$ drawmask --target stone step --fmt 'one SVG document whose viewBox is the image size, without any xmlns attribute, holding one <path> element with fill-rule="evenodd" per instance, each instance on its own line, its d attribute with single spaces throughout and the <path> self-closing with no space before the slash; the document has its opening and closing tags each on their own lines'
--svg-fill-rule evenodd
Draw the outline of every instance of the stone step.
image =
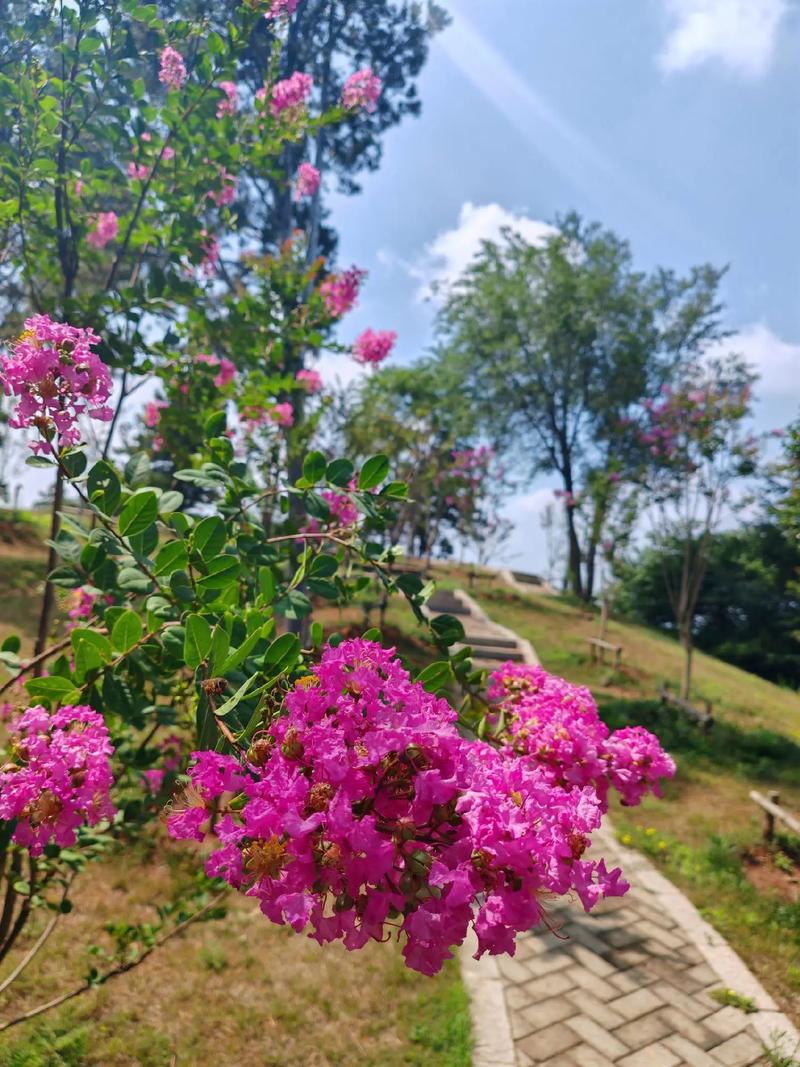
<svg viewBox="0 0 800 1067">
<path fill-rule="evenodd" d="M 461 601 L 454 597 L 439 593 L 435 593 L 427 603 L 428 609 L 433 612 L 438 613 L 467 616 L 471 614 L 469 608 L 464 606 Z"/>
<path fill-rule="evenodd" d="M 510 650 L 505 648 L 491 647 L 486 646 L 482 647 L 473 647 L 473 658 L 477 660 L 502 662 L 510 660 L 514 662 L 523 662 L 524 658 L 523 653 L 517 648 Z M 470 645 L 469 639 L 463 643 Z"/>
<path fill-rule="evenodd" d="M 465 643 L 482 646 L 490 646 L 498 648 L 515 649 L 519 646 L 517 642 L 514 638 L 505 638 L 500 636 L 472 634 L 467 632 Z"/>
</svg>

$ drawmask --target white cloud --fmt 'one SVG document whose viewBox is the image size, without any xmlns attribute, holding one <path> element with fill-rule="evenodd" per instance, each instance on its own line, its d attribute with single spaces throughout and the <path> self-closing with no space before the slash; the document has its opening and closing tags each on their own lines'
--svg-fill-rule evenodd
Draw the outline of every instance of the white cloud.
<svg viewBox="0 0 800 1067">
<path fill-rule="evenodd" d="M 467 201 L 461 208 L 457 227 L 441 232 L 426 246 L 418 263 L 411 267 L 411 273 L 420 283 L 420 297 L 430 297 L 434 282 L 447 287 L 457 280 L 480 250 L 484 241 L 497 239 L 505 227 L 511 228 L 532 244 L 542 243 L 557 231 L 548 223 L 512 213 L 496 203 L 477 206 Z"/>
<path fill-rule="evenodd" d="M 671 23 L 671 30 L 658 62 L 666 72 L 680 71 L 709 61 L 718 61 L 740 74 L 755 78 L 765 74 L 774 54 L 780 24 L 789 7 L 789 0 L 664 0 Z"/>
<path fill-rule="evenodd" d="M 774 333 L 764 322 L 746 325 L 730 337 L 714 343 L 709 350 L 713 354 L 736 353 L 742 356 L 759 376 L 756 388 L 757 395 L 764 400 L 788 399 L 796 405 L 800 404 L 800 344 L 784 340 Z"/>
<path fill-rule="evenodd" d="M 351 355 L 344 353 L 337 353 L 323 352 L 315 362 L 313 366 L 320 374 L 326 387 L 345 387 L 363 379 L 369 373 L 368 368 L 356 362 Z"/>
</svg>

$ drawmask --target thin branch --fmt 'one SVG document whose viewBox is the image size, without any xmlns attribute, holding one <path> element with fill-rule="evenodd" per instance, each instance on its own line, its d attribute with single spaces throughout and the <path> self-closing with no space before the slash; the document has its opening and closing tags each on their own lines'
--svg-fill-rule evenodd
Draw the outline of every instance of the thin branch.
<svg viewBox="0 0 800 1067">
<path fill-rule="evenodd" d="M 156 950 L 181 933 L 215 907 L 224 899 L 228 891 L 224 889 L 200 909 L 173 929 L 156 940 L 135 959 L 118 965 L 95 980 L 84 982 L 67 993 L 58 996 L 22 1014 L 0 1024 L 1 1033 L 21 1023 L 36 1017 L 112 980 L 140 965 Z"/>
</svg>

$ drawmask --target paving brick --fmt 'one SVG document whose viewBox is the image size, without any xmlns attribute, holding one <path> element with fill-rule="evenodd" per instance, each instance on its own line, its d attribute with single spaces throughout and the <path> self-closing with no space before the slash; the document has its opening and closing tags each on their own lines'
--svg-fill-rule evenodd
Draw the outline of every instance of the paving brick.
<svg viewBox="0 0 800 1067">
<path fill-rule="evenodd" d="M 623 927 L 619 928 L 614 928 L 607 931 L 603 932 L 602 937 L 608 944 L 615 948 L 622 949 L 627 948 L 642 941 L 642 935 L 634 928 Z"/>
<path fill-rule="evenodd" d="M 520 987 L 514 987 L 523 992 L 531 1003 L 553 996 L 559 995 L 575 987 L 573 968 L 562 970 L 555 973 L 531 980 Z"/>
<path fill-rule="evenodd" d="M 537 1063 L 547 1059 L 567 1050 L 579 1043 L 579 1037 L 574 1031 L 562 1023 L 558 1023 L 543 1030 L 533 1033 L 520 1041 L 519 1046 L 521 1050 L 531 1056 Z"/>
<path fill-rule="evenodd" d="M 607 1003 L 593 995 L 589 990 L 582 989 L 568 993 L 567 998 L 580 1013 L 592 1019 L 610 1031 L 624 1023 L 624 1018 Z"/>
<path fill-rule="evenodd" d="M 504 979 L 515 984 L 522 984 L 530 980 L 533 976 L 531 969 L 523 963 L 512 957 L 503 955 L 497 957 L 499 970 Z"/>
<path fill-rule="evenodd" d="M 581 923 L 570 923 L 564 927 L 562 933 L 566 934 L 571 940 L 576 941 L 596 954 L 602 956 L 609 952 L 611 948 L 602 937 Z"/>
<path fill-rule="evenodd" d="M 682 1060 L 664 1044 L 657 1042 L 619 1060 L 619 1067 L 676 1067 Z"/>
<path fill-rule="evenodd" d="M 714 1059 L 702 1048 L 689 1039 L 684 1033 L 675 1033 L 665 1038 L 662 1042 L 684 1062 L 694 1067 L 719 1067 L 719 1061 Z"/>
<path fill-rule="evenodd" d="M 653 1012 L 624 1024 L 614 1031 L 614 1036 L 620 1040 L 631 1050 L 635 1050 L 656 1042 L 673 1032 L 672 1027 L 662 1018 L 658 1012 Z"/>
<path fill-rule="evenodd" d="M 650 957 L 650 953 L 644 950 L 644 943 L 639 943 L 638 945 L 629 947 L 622 949 L 612 949 L 605 957 L 610 964 L 618 971 L 623 971 L 635 966 L 639 966 L 646 962 Z"/>
<path fill-rule="evenodd" d="M 510 1010 L 508 1014 L 512 1037 L 516 1041 L 526 1036 L 538 1028 L 520 1011 Z"/>
<path fill-rule="evenodd" d="M 509 985 L 504 990 L 504 994 L 508 1007 L 512 1010 L 518 1011 L 526 1007 L 530 1006 L 533 1002 L 532 998 L 526 993 L 523 987 L 519 986 Z"/>
<path fill-rule="evenodd" d="M 572 961 L 567 953 L 562 950 L 550 950 L 544 954 L 528 961 L 529 978 L 536 978 L 553 973 L 570 965 Z"/>
<path fill-rule="evenodd" d="M 613 1067 L 613 1062 L 595 1049 L 588 1045 L 579 1045 L 570 1051 L 569 1055 L 576 1067 Z"/>
<path fill-rule="evenodd" d="M 668 949 L 675 950 L 679 949 L 687 943 L 683 939 L 656 923 L 650 920 L 638 922 L 636 927 L 637 931 L 644 937 L 651 939 L 662 945 Z"/>
<path fill-rule="evenodd" d="M 686 1017 L 679 1009 L 669 1006 L 659 1012 L 660 1017 L 665 1021 L 672 1031 L 681 1034 L 694 1044 L 706 1050 L 719 1043 L 719 1036 L 710 1030 L 701 1022 L 696 1022 Z"/>
<path fill-rule="evenodd" d="M 637 967 L 634 967 L 610 977 L 610 982 L 622 992 L 627 993 L 643 988 L 652 984 L 656 981 L 656 977 Z"/>
<path fill-rule="evenodd" d="M 707 963 L 703 962 L 691 968 L 687 973 L 688 977 L 698 982 L 705 987 L 720 981 L 719 977 L 716 973 Z"/>
<path fill-rule="evenodd" d="M 587 1044 L 610 1059 L 614 1060 L 624 1055 L 629 1050 L 621 1041 L 592 1019 L 585 1016 L 580 1015 L 567 1021 L 567 1025 Z"/>
<path fill-rule="evenodd" d="M 570 942 L 564 946 L 564 951 L 599 977 L 605 977 L 614 973 L 615 969 L 611 964 L 581 944 L 574 942 Z"/>
<path fill-rule="evenodd" d="M 575 1004 L 564 996 L 555 996 L 533 1005 L 522 1012 L 525 1021 L 530 1024 L 530 1028 L 539 1030 L 561 1021 L 575 1013 Z"/>
<path fill-rule="evenodd" d="M 587 970 L 578 964 L 575 964 L 565 972 L 560 972 L 570 979 L 573 986 L 588 991 L 599 1000 L 606 1002 L 619 996 L 620 990 L 612 983 L 615 977 L 614 975 L 602 978 Z"/>
<path fill-rule="evenodd" d="M 725 1040 L 747 1028 L 749 1021 L 746 1014 L 731 1006 L 727 1006 L 704 1018 L 704 1025 L 719 1036 L 720 1040 Z"/>
<path fill-rule="evenodd" d="M 741 1033 L 714 1048 L 712 1053 L 718 1062 L 729 1067 L 748 1067 L 763 1058 L 763 1046 L 753 1037 L 748 1033 Z"/>
<path fill-rule="evenodd" d="M 716 1003 L 704 994 L 699 993 L 689 996 L 670 982 L 657 982 L 651 988 L 666 1004 L 677 1008 L 689 1018 L 697 1021 L 711 1015 L 717 1007 Z M 679 976 L 673 976 L 676 982 L 679 981 Z"/>
<path fill-rule="evenodd" d="M 612 1002 L 612 1008 L 629 1021 L 665 1006 L 664 1002 L 649 989 L 640 989 L 621 997 Z"/>
</svg>

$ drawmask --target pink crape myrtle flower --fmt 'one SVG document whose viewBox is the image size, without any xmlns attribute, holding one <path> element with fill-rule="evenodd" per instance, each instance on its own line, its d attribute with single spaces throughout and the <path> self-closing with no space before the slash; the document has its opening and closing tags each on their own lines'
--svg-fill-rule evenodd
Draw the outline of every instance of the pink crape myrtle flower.
<svg viewBox="0 0 800 1067">
<path fill-rule="evenodd" d="M 226 357 L 222 357 L 219 363 L 219 371 L 215 377 L 213 383 L 217 389 L 222 389 L 234 379 L 236 371 L 235 364 Z"/>
<path fill-rule="evenodd" d="M 145 404 L 143 417 L 146 428 L 154 429 L 159 423 L 161 416 L 161 412 L 169 406 L 165 400 L 154 400 Z"/>
<path fill-rule="evenodd" d="M 291 16 L 294 12 L 299 4 L 300 0 L 272 0 L 269 8 L 265 13 L 265 18 L 277 18 L 282 15 Z"/>
<path fill-rule="evenodd" d="M 219 189 L 210 191 L 208 195 L 219 207 L 227 206 L 234 202 L 236 194 L 238 183 L 236 176 L 231 174 L 224 166 L 219 168 L 219 178 L 221 185 Z"/>
<path fill-rule="evenodd" d="M 166 145 L 163 149 L 161 154 L 164 161 L 168 161 L 174 158 L 175 154 L 175 150 L 170 146 Z"/>
<path fill-rule="evenodd" d="M 344 85 L 342 92 L 342 103 L 345 108 L 351 109 L 364 108 L 370 112 L 374 111 L 381 93 L 382 85 L 381 79 L 374 74 L 371 68 L 367 67 L 350 75 Z"/>
<path fill-rule="evenodd" d="M 287 402 L 276 403 L 269 411 L 268 414 L 268 419 L 276 425 L 287 428 L 292 427 L 294 420 L 294 415 L 291 403 Z"/>
<path fill-rule="evenodd" d="M 148 167 L 143 164 L 138 164 L 134 161 L 130 161 L 127 168 L 128 176 L 133 180 L 146 180 L 150 172 Z"/>
<path fill-rule="evenodd" d="M 80 197 L 85 187 L 85 182 L 81 179 L 77 179 L 74 184 L 74 192 L 76 196 Z"/>
<path fill-rule="evenodd" d="M 320 185 L 321 176 L 319 171 L 314 165 L 309 162 L 303 162 L 298 168 L 295 184 L 294 198 L 297 202 L 304 197 L 311 197 L 316 193 Z"/>
<path fill-rule="evenodd" d="M 93 331 L 55 322 L 47 315 L 36 315 L 26 320 L 24 332 L 6 354 L 0 354 L 0 382 L 6 395 L 19 397 L 19 401 L 8 422 L 14 428 L 36 428 L 43 439 L 30 445 L 35 452 L 48 453 L 51 447 L 49 441 L 58 434 L 62 445 L 77 445 L 82 438 L 77 424 L 79 416 L 85 414 L 101 421 L 109 421 L 114 413 L 107 404 L 113 386 L 109 370 L 92 348 L 101 341 Z"/>
<path fill-rule="evenodd" d="M 220 81 L 217 86 L 223 93 L 223 97 L 218 103 L 216 113 L 216 117 L 219 119 L 226 115 L 234 115 L 238 104 L 238 89 L 236 83 L 231 81 Z"/>
<path fill-rule="evenodd" d="M 305 106 L 313 87 L 313 79 L 310 75 L 297 71 L 288 78 L 278 82 L 273 86 L 270 99 L 270 107 L 273 117 L 278 118 L 284 112 L 288 112 L 293 115 L 299 114 Z"/>
<path fill-rule="evenodd" d="M 0 820 L 17 820 L 12 839 L 37 857 L 51 840 L 61 847 L 75 843 L 77 829 L 84 824 L 95 825 L 101 820 L 112 818 L 115 811 L 108 794 L 114 782 L 110 761 L 113 750 L 106 726 L 101 715 L 88 706 L 64 706 L 51 715 L 43 707 L 27 708 L 9 727 L 12 738 L 11 759 L 0 771 Z"/>
<path fill-rule="evenodd" d="M 213 235 L 209 235 L 205 229 L 201 231 L 201 235 L 204 239 L 202 246 L 203 255 L 200 265 L 200 269 L 203 276 L 209 279 L 214 277 L 217 273 L 220 255 L 220 247 L 218 239 Z"/>
<path fill-rule="evenodd" d="M 87 237 L 87 242 L 97 249 L 101 249 L 118 235 L 119 227 L 118 217 L 114 211 L 99 213 L 96 217 L 93 229 Z"/>
<path fill-rule="evenodd" d="M 637 805 L 649 791 L 660 797 L 660 780 L 674 776 L 675 762 L 663 751 L 657 738 L 641 727 L 624 728 L 611 734 L 599 715 L 596 704 L 589 690 L 549 674 L 542 667 L 508 663 L 490 674 L 488 697 L 506 717 L 508 750 L 535 758 L 545 777 L 554 784 L 570 789 L 592 787 L 606 812 L 609 786 L 615 788 L 625 805 Z"/>
<path fill-rule="evenodd" d="M 367 328 L 356 340 L 353 347 L 353 354 L 356 361 L 362 364 L 378 364 L 382 362 L 389 356 L 397 338 L 396 331 L 375 331 Z"/>
<path fill-rule="evenodd" d="M 323 381 L 321 376 L 317 370 L 305 368 L 297 372 L 295 379 L 298 383 L 307 392 L 314 395 L 323 389 Z"/>
<path fill-rule="evenodd" d="M 338 527 L 351 527 L 357 523 L 359 516 L 358 508 L 348 495 L 332 489 L 327 489 L 322 491 L 321 495 L 328 505 L 332 519 Z"/>
<path fill-rule="evenodd" d="M 187 78 L 187 72 L 184 60 L 180 53 L 168 45 L 162 51 L 160 55 L 159 81 L 170 89 L 181 89 Z"/>
<path fill-rule="evenodd" d="M 161 761 L 159 766 L 145 770 L 141 775 L 149 791 L 154 794 L 160 792 L 168 775 L 178 771 L 183 763 L 184 755 L 184 743 L 181 737 L 177 735 L 170 735 L 159 742 L 158 747 L 161 754 Z"/>
<path fill-rule="evenodd" d="M 354 307 L 357 301 L 361 284 L 366 276 L 366 272 L 354 266 L 348 270 L 336 275 L 331 275 L 324 280 L 320 287 L 320 293 L 329 314 L 334 318 L 340 318 Z"/>
<path fill-rule="evenodd" d="M 478 954 L 514 952 L 516 935 L 544 920 L 543 898 L 575 892 L 587 910 L 606 896 L 622 895 L 628 888 L 619 870 L 583 856 L 602 817 L 602 805 L 591 785 L 567 788 L 551 782 L 535 760 L 460 736 L 453 707 L 412 680 L 392 650 L 360 638 L 324 648 L 321 660 L 286 696 L 284 712 L 256 737 L 240 760 L 210 752 L 197 752 L 189 772 L 190 786 L 167 812 L 168 831 L 178 839 L 203 840 L 210 831 L 217 845 L 205 863 L 207 875 L 222 879 L 256 901 L 267 919 L 306 932 L 321 944 L 339 940 L 351 951 L 398 931 L 408 967 L 433 975 L 473 928 L 478 940 Z M 222 807 L 226 813 L 210 827 L 210 814 Z M 235 805 L 222 799 L 235 793 Z"/>
</svg>

